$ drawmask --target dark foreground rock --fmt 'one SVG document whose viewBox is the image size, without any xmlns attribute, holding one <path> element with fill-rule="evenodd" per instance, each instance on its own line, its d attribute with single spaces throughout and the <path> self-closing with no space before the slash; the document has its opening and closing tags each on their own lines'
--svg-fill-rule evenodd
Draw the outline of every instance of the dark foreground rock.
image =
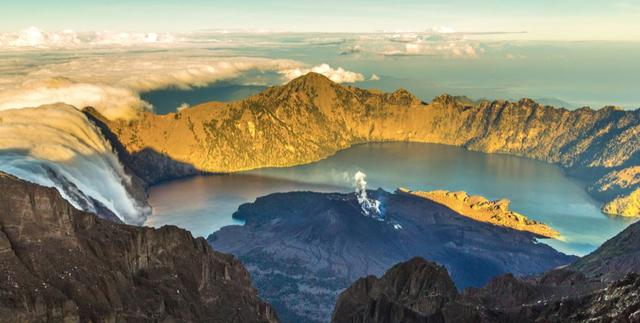
<svg viewBox="0 0 640 323">
<path fill-rule="evenodd" d="M 233 256 L 212 251 L 203 238 L 195 239 L 186 231 L 172 226 L 158 229 L 135 227 L 100 219 L 93 215 L 76 209 L 63 199 L 55 189 L 43 187 L 0 173 L 0 322 L 257 322 L 278 322 L 277 318 L 270 306 L 258 298 L 247 271 Z"/>
<path fill-rule="evenodd" d="M 445 206 L 423 198 L 400 193 L 394 194 L 379 190 L 369 192 L 369 196 L 382 201 L 385 222 L 364 215 L 354 194 L 329 194 L 306 192 L 279 193 L 259 198 L 253 203 L 242 205 L 234 216 L 245 221 L 246 225 L 226 227 L 210 236 L 209 241 L 215 250 L 236 254 L 251 273 L 262 296 L 271 303 L 284 322 L 319 322 L 328 321 L 339 293 L 360 277 L 371 275 L 381 275 L 394 264 L 419 256 L 443 264 L 451 274 L 453 281 L 458 288 L 484 285 L 495 276 L 510 272 L 520 275 L 529 275 L 542 272 L 571 262 L 576 258 L 559 253 L 545 244 L 536 243 L 534 234 L 476 221 L 460 215 Z"/>
<path fill-rule="evenodd" d="M 370 276 L 358 280 L 340 295 L 333 316 L 333 322 L 340 323 L 363 322 L 443 322 L 448 321 L 471 322 L 480 320 L 479 314 L 473 307 L 464 305 L 457 300 L 459 296 L 454 284 L 445 268 L 421 258 L 415 258 L 407 262 L 395 266 L 379 279 L 374 276 Z"/>
<path fill-rule="evenodd" d="M 582 274 L 565 270 L 554 270 L 537 279 L 523 280 L 507 275 L 495 279 L 482 289 L 470 289 L 459 295 L 453 286 L 452 281 L 443 267 L 420 258 L 396 265 L 380 278 L 370 276 L 359 280 L 341 294 L 331 320 L 335 323 L 382 323 L 470 322 L 640 322 L 640 275 L 632 274 L 621 280 L 606 286 L 597 281 L 588 280 Z"/>
</svg>

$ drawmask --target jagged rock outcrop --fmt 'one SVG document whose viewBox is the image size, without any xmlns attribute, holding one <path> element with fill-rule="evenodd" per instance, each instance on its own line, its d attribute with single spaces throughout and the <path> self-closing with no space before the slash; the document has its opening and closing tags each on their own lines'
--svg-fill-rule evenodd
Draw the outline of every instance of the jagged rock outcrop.
<svg viewBox="0 0 640 323">
<path fill-rule="evenodd" d="M 473 102 L 467 99 L 445 95 L 438 96 L 429 104 L 423 103 L 406 90 L 384 93 L 339 85 L 318 74 L 310 73 L 282 86 L 271 87 L 263 92 L 240 101 L 228 103 L 206 103 L 168 115 L 142 114 L 138 120 L 108 122 L 108 126 L 129 154 L 136 155 L 149 150 L 201 171 L 216 172 L 230 172 L 261 167 L 298 165 L 318 160 L 357 143 L 376 141 L 413 141 L 463 146 L 469 149 L 493 153 L 505 153 L 533 158 L 562 165 L 570 173 L 595 182 L 600 175 L 640 165 L 640 110 L 624 111 L 611 107 L 594 110 L 586 108 L 571 111 L 541 105 L 529 99 L 512 102 L 498 100 Z M 626 192 L 613 190 L 605 200 L 610 200 Z M 615 209 L 621 213 L 639 215 L 634 212 Z M 184 174 L 183 169 L 178 167 L 175 176 Z M 167 177 L 174 167 L 165 167 Z"/>
<path fill-rule="evenodd" d="M 360 279 L 340 295 L 333 314 L 332 323 L 366 323 L 489 322 L 640 322 L 640 275 L 632 274 L 609 285 L 585 279 L 584 275 L 566 270 L 555 270 L 535 279 L 519 279 L 511 275 L 499 276 L 484 287 L 465 290 L 462 294 L 451 288 L 451 280 L 444 269 L 436 264 L 418 258 L 393 266 L 382 278 L 369 277 Z"/>
<path fill-rule="evenodd" d="M 118 224 L 75 209 L 55 189 L 40 186 L 0 173 L 0 321 L 5 322 L 266 322 L 278 322 L 277 318 L 270 306 L 259 299 L 246 270 L 233 256 L 213 251 L 203 238 L 194 239 L 187 231 L 174 227 L 155 229 Z"/>
<path fill-rule="evenodd" d="M 299 192 L 278 193 L 259 198 L 253 203 L 241 205 L 233 217 L 246 221 L 244 226 L 227 226 L 211 235 L 208 239 L 214 249 L 236 255 L 249 270 L 261 295 L 273 305 L 283 322 L 327 322 L 338 293 L 358 278 L 369 275 L 380 275 L 392 265 L 419 256 L 438 262 L 448 268 L 457 287 L 481 286 L 497 275 L 512 272 L 521 275 L 529 275 L 572 262 L 575 258 L 558 252 L 546 245 L 537 242 L 535 234 L 476 221 L 458 214 L 443 205 L 423 198 L 405 194 L 395 194 L 379 190 L 367 192 L 368 198 L 382 202 L 383 220 L 364 214 L 355 194 Z"/>
<path fill-rule="evenodd" d="M 517 230 L 530 232 L 542 237 L 555 238 L 559 236 L 559 232 L 553 229 L 546 224 L 529 219 L 523 215 L 510 210 L 509 209 L 510 200 L 505 199 L 490 201 L 481 196 L 475 195 L 470 196 L 465 192 L 452 192 L 444 190 L 426 191 L 412 191 L 402 188 L 398 190 L 401 193 L 408 194 L 428 199 L 445 206 L 451 209 L 459 214 L 481 222 L 485 222 Z"/>
<path fill-rule="evenodd" d="M 415 258 L 408 261 L 394 266 L 379 279 L 374 276 L 370 276 L 358 280 L 341 294 L 336 304 L 332 317 L 332 322 L 337 323 L 402 322 L 406 323 L 421 322 L 480 322 L 480 317 L 474 308 L 456 301 L 459 296 L 455 286 L 445 268 L 421 258 Z"/>
</svg>

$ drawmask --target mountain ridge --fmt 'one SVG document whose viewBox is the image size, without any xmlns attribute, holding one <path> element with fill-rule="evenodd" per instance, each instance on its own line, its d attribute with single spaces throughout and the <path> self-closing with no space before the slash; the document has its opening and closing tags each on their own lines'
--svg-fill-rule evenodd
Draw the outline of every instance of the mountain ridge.
<svg viewBox="0 0 640 323">
<path fill-rule="evenodd" d="M 421 258 L 414 258 L 408 261 L 396 264 L 380 277 L 370 276 L 358 280 L 341 293 L 332 316 L 332 323 L 366 322 L 370 323 L 479 322 L 640 322 L 640 303 L 637 294 L 640 284 L 640 274 L 631 274 L 609 285 L 589 280 L 579 273 L 561 269 L 554 270 L 534 279 L 517 278 L 509 274 L 497 277 L 482 288 L 470 288 L 461 293 L 451 287 L 452 283 L 446 269 L 437 264 Z"/>
<path fill-rule="evenodd" d="M 139 119 L 131 121 L 108 121 L 107 126 L 131 155 L 149 148 L 175 161 L 190 165 L 198 171 L 227 173 L 264 167 L 286 167 L 317 161 L 355 144 L 368 142 L 407 141 L 454 145 L 489 153 L 503 153 L 532 158 L 561 165 L 570 175 L 585 178 L 595 185 L 608 178 L 615 178 L 619 171 L 640 165 L 640 110 L 624 111 L 609 107 L 596 110 L 585 108 L 570 110 L 541 105 L 528 98 L 513 102 L 501 100 L 473 102 L 448 95 L 440 95 L 429 103 L 422 102 L 407 90 L 385 93 L 336 84 L 322 75 L 310 73 L 281 86 L 274 86 L 245 99 L 229 103 L 211 102 L 166 115 L 158 115 L 148 112 L 142 113 Z M 593 196 L 607 203 L 619 198 L 632 199 L 616 205 L 605 205 L 602 210 L 635 217 L 637 210 L 625 208 L 635 203 L 636 197 L 627 192 L 640 189 L 640 183 L 632 183 L 625 187 L 609 186 L 606 190 L 589 189 Z"/>
</svg>

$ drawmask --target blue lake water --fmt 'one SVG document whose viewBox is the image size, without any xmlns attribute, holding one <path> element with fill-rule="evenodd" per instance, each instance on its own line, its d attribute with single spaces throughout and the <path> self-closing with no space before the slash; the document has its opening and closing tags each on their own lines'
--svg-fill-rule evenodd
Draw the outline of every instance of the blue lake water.
<svg viewBox="0 0 640 323">
<path fill-rule="evenodd" d="M 490 154 L 468 151 L 462 148 L 442 145 L 417 143 L 377 143 L 353 146 L 321 161 L 296 167 L 262 169 L 230 175 L 198 176 L 167 182 L 150 188 L 150 202 L 154 210 L 146 225 L 157 226 L 172 224 L 185 228 L 197 236 L 206 236 L 224 226 L 238 223 L 231 217 L 240 204 L 254 201 L 257 197 L 276 192 L 307 190 L 326 192 L 342 191 L 347 192 L 352 191 L 351 177 L 358 170 L 367 173 L 368 189 L 381 188 L 392 191 L 401 186 L 415 190 L 462 190 L 492 199 L 507 198 L 512 201 L 510 208 L 533 219 L 547 223 L 561 232 L 563 240 L 543 240 L 563 252 L 581 255 L 588 253 L 633 222 L 629 219 L 606 216 L 599 211 L 600 204 L 585 192 L 584 183 L 564 175 L 560 167 L 531 159 L 497 154 Z"/>
<path fill-rule="evenodd" d="M 178 107 L 185 104 L 190 106 L 205 102 L 211 101 L 226 102 L 238 100 L 260 92 L 266 88 L 265 86 L 243 85 L 225 82 L 218 82 L 205 87 L 196 87 L 187 90 L 175 88 L 170 88 L 147 92 L 141 94 L 141 98 L 154 106 L 154 112 L 158 114 L 167 114 L 171 112 L 176 112 Z"/>
</svg>

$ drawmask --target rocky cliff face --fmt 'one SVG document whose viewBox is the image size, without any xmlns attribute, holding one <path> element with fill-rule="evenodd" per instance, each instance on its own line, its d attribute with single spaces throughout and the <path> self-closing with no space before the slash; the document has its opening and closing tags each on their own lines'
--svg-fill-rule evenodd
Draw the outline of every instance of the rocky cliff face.
<svg viewBox="0 0 640 323">
<path fill-rule="evenodd" d="M 536 235 L 476 221 L 458 214 L 445 206 L 423 198 L 404 194 L 394 194 L 380 190 L 367 192 L 368 197 L 382 202 L 381 209 L 384 220 L 364 214 L 355 194 L 328 194 L 308 192 L 278 193 L 259 198 L 253 203 L 241 205 L 234 217 L 246 221 L 246 225 L 225 227 L 213 234 L 208 239 L 214 249 L 236 255 L 249 270 L 261 295 L 273 305 L 283 322 L 327 322 L 338 293 L 358 278 L 369 275 L 381 275 L 394 264 L 419 256 L 441 263 L 452 273 L 453 280 L 458 287 L 481 286 L 495 276 L 509 272 L 528 275 L 570 263 L 576 257 L 567 256 L 535 241 Z"/>
<path fill-rule="evenodd" d="M 451 281 L 444 268 L 420 258 L 393 266 L 382 278 L 370 277 L 360 279 L 340 295 L 333 314 L 332 323 L 368 323 L 479 322 L 640 322 L 640 276 L 633 274 L 609 285 L 587 280 L 584 275 L 566 270 L 555 270 L 535 279 L 524 280 L 508 275 L 495 278 L 486 287 L 470 289 L 461 294 L 451 287 Z"/>
<path fill-rule="evenodd" d="M 459 296 L 454 284 L 445 268 L 421 258 L 416 258 L 394 266 L 379 279 L 374 276 L 359 279 L 341 294 L 336 304 L 333 314 L 332 323 L 372 322 L 480 322 L 480 317 L 473 307 L 464 305 L 457 301 Z"/>
<path fill-rule="evenodd" d="M 270 306 L 258 298 L 247 271 L 233 256 L 214 252 L 202 238 L 195 239 L 186 231 L 173 227 L 164 227 L 158 230 L 118 224 L 75 209 L 52 188 L 43 187 L 0 173 L 0 299 L 0 321 L 7 322 L 174 322 L 278 322 L 277 318 Z"/>
<path fill-rule="evenodd" d="M 202 171 L 229 172 L 269 166 L 289 166 L 315 161 L 357 143 L 376 141 L 410 141 L 448 144 L 491 153 L 505 153 L 533 158 L 562 165 L 572 174 L 596 181 L 598 176 L 616 177 L 620 171 L 640 164 L 640 111 L 623 111 L 610 107 L 597 110 L 586 108 L 570 111 L 541 105 L 529 99 L 524 99 L 518 102 L 488 101 L 475 102 L 446 95 L 439 96 L 427 105 L 405 90 L 383 93 L 338 85 L 321 75 L 311 73 L 292 81 L 287 85 L 273 87 L 244 100 L 230 103 L 207 103 L 169 115 L 142 114 L 140 119 L 132 122 L 108 122 L 108 126 L 131 155 L 142 154 L 147 150 Z M 610 200 L 628 192 L 612 188 L 603 199 Z M 635 211 L 608 208 L 612 212 L 637 215 Z M 639 188 L 640 184 L 630 184 L 629 191 Z M 165 167 L 168 176 L 173 167 Z M 178 168 L 177 175 L 183 174 L 182 168 Z"/>
</svg>

